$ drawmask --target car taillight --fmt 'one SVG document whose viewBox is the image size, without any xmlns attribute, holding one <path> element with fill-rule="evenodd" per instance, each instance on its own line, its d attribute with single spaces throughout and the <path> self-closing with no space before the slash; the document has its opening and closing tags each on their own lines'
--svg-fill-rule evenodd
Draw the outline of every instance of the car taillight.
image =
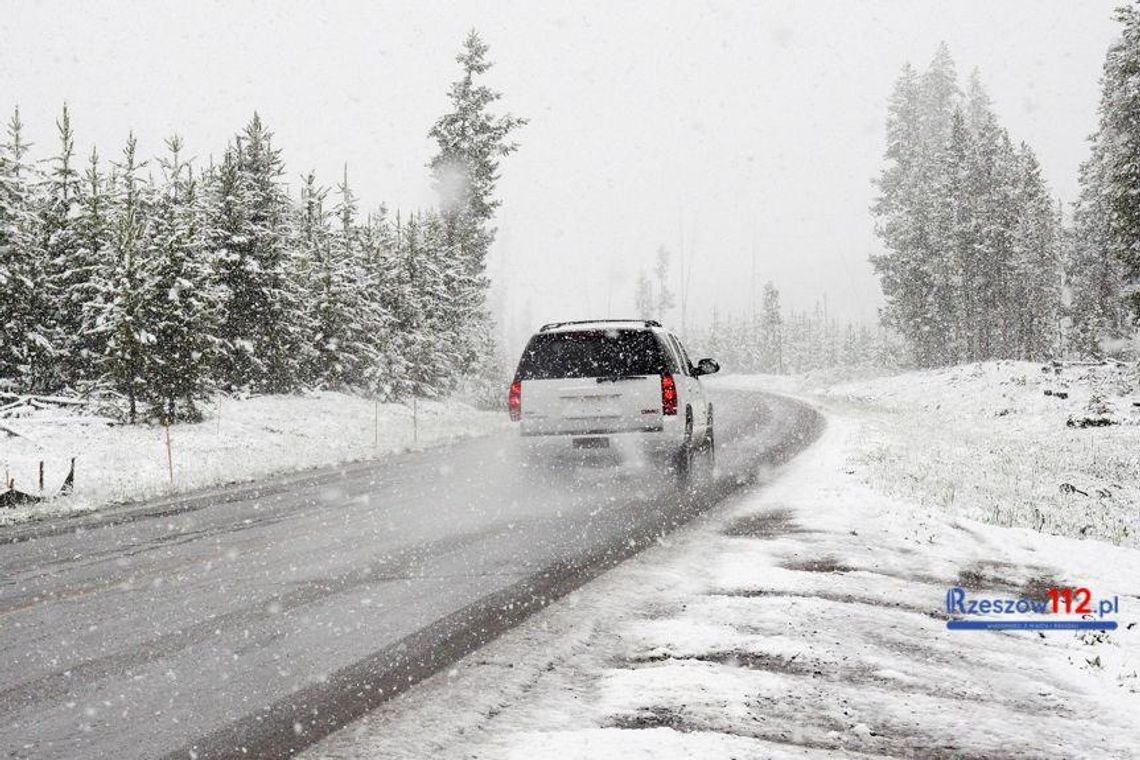
<svg viewBox="0 0 1140 760">
<path fill-rule="evenodd" d="M 521 381 L 517 380 L 512 383 L 509 391 L 508 400 L 508 405 L 511 421 L 519 421 L 521 418 L 521 394 L 522 390 Z"/>
<path fill-rule="evenodd" d="M 665 415 L 677 415 L 677 393 L 674 378 L 669 374 L 663 374 L 661 377 L 661 395 L 662 413 Z"/>
</svg>

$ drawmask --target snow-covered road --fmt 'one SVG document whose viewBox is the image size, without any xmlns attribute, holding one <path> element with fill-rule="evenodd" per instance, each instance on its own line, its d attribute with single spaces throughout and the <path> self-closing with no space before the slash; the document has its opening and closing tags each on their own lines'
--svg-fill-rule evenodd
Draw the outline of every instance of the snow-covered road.
<svg viewBox="0 0 1140 760">
<path fill-rule="evenodd" d="M 0 537 L 0 732 L 0 744 L 15 757 L 105 757 L 278 756 L 311 743 L 469 652 L 695 515 L 810 442 L 822 424 L 818 415 L 803 404 L 747 391 L 717 392 L 720 478 L 713 492 L 695 500 L 682 498 L 664 475 L 648 465 L 520 473 L 512 436 L 500 435 L 345 469 L 340 473 L 310 474 L 102 515 L 11 528 Z"/>
</svg>

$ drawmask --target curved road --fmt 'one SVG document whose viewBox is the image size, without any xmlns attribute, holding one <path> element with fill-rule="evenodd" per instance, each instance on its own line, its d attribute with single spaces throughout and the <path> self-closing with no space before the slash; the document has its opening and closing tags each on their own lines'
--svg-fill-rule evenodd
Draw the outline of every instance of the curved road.
<svg viewBox="0 0 1140 760">
<path fill-rule="evenodd" d="M 809 444 L 823 424 L 816 412 L 796 402 L 765 394 L 717 390 L 718 479 L 701 493 L 685 495 L 651 465 L 592 465 L 520 471 L 516 437 L 506 434 L 368 463 L 111 511 L 105 515 L 26 526 L 0 533 L 0 747 L 7 757 L 278 757 L 301 749 L 455 660 L 719 501 L 732 490 L 755 481 L 762 464 L 782 461 Z"/>
</svg>

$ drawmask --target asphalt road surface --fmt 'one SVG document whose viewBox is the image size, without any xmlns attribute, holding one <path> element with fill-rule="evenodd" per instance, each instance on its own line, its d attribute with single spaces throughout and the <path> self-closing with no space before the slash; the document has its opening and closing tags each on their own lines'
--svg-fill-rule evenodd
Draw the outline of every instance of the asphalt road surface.
<svg viewBox="0 0 1140 760">
<path fill-rule="evenodd" d="M 9 757 L 278 757 L 300 750 L 466 654 L 757 478 L 764 464 L 783 461 L 814 440 L 823 423 L 814 411 L 792 400 L 758 393 L 715 391 L 718 452 L 717 479 L 692 494 L 651 463 L 598 461 L 522 468 L 516 436 L 505 434 L 368 463 L 108 511 L 103 515 L 22 526 L 0 532 L 0 752 Z"/>
</svg>

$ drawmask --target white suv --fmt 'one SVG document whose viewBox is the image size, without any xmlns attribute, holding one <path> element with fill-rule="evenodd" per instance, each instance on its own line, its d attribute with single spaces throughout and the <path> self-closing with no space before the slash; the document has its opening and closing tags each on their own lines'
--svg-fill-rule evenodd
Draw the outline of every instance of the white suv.
<svg viewBox="0 0 1140 760">
<path fill-rule="evenodd" d="M 558 322 L 544 326 L 527 342 L 507 398 L 511 419 L 520 423 L 522 437 L 569 437 L 576 448 L 609 448 L 611 438 L 635 439 L 651 452 L 668 453 L 682 477 L 689 477 L 696 452 L 706 452 L 711 463 L 714 445 L 713 410 L 699 377 L 717 372 L 720 366 L 712 359 L 703 359 L 694 367 L 679 340 L 655 321 L 645 320 Z"/>
</svg>

